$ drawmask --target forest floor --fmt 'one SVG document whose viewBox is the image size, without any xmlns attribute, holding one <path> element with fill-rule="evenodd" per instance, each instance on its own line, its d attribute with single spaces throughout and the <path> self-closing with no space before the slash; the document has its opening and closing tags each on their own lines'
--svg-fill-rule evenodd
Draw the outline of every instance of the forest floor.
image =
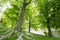
<svg viewBox="0 0 60 40">
<path fill-rule="evenodd" d="M 24 32 L 23 35 L 23 40 L 60 40 L 60 39 L 52 37 L 39 35 L 37 34 L 30 33 Z M 2 40 L 17 40 L 17 34 L 16 32 L 13 36 L 12 34 L 12 37 L 6 38 Z"/>
</svg>

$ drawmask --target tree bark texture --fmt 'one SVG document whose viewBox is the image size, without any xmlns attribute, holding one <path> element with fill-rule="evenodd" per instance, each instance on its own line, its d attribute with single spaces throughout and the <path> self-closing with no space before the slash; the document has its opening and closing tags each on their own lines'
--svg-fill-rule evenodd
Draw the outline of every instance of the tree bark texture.
<svg viewBox="0 0 60 40">
<path fill-rule="evenodd" d="M 22 31 L 22 25 L 24 17 L 24 13 L 27 5 L 31 2 L 31 0 L 27 3 L 26 4 L 26 0 L 23 1 L 23 5 L 21 11 L 21 12 L 18 23 L 17 27 L 17 31 L 20 32 Z"/>
</svg>

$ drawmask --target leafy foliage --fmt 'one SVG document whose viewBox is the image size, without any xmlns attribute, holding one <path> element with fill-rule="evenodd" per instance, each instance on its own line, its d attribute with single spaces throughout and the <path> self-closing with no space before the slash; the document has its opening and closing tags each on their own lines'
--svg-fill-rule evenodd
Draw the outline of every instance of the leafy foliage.
<svg viewBox="0 0 60 40">
<path fill-rule="evenodd" d="M 24 32 L 25 30 L 30 29 L 31 30 L 31 29 L 34 29 L 36 31 L 36 30 L 40 29 L 45 31 L 47 29 L 47 25 L 51 25 L 49 27 L 54 29 L 60 29 L 60 23 L 59 22 L 60 22 L 60 0 L 25 0 L 26 2 L 25 3 L 28 3 L 30 1 L 31 1 L 30 4 L 26 6 L 26 8 L 24 13 L 24 18 L 22 23 L 22 29 Z M 4 14 L 2 15 L 2 19 L 1 18 L 2 22 L 0 22 L 4 26 L 0 27 L 0 33 L 2 35 L 9 33 L 11 30 L 14 30 L 14 31 L 17 30 L 16 28 L 17 28 L 17 25 L 19 21 L 19 19 L 21 15 L 21 11 L 23 12 L 22 9 L 24 3 L 23 2 L 24 0 L 2 0 L 0 1 L 0 8 L 4 9 L 2 7 L 9 2 L 9 4 L 7 6 L 10 5 L 11 6 L 11 8 L 8 8 L 3 12 Z M 40 40 L 41 39 L 41 40 L 50 40 L 50 37 L 44 37 L 43 36 L 40 38 L 40 36 L 39 35 L 31 34 L 31 35 L 29 35 L 31 39 L 31 40 Z M 16 35 L 14 34 L 14 36 L 13 37 L 11 37 L 12 39 L 8 38 L 3 40 L 17 40 L 15 38 Z M 23 36 L 24 39 L 26 39 L 26 40 L 30 40 L 24 37 L 25 36 L 28 37 L 27 35 L 25 35 Z M 49 19 L 49 23 L 47 23 L 47 20 Z M 4 11 L 0 9 L 0 13 L 1 13 L 1 11 Z M 51 38 L 51 40 L 55 40 L 55 39 Z M 9 30 L 9 32 L 7 30 Z M 23 16 L 21 18 L 23 17 Z M 19 28 L 19 29 L 21 29 Z M 52 31 L 50 30 L 50 31 Z M 16 37 L 16 38 L 18 38 Z M 35 38 L 37 38 L 35 39 Z M 26 5 L 26 4 L 25 4 Z M 23 8 L 24 9 L 24 8 Z M 21 20 L 21 19 L 20 19 Z M 29 22 L 30 22 L 30 23 Z M 35 35 L 35 36 L 34 35 Z M 43 39 L 44 38 L 44 39 Z M 57 39 L 56 40 L 57 40 Z"/>
</svg>

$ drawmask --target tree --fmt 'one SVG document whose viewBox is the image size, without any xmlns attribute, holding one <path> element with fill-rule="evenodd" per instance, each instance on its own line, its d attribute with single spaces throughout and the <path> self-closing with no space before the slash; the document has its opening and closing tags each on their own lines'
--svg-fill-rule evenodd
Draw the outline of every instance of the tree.
<svg viewBox="0 0 60 40">
<path fill-rule="evenodd" d="M 20 33 L 22 29 L 22 27 L 23 19 L 25 10 L 27 5 L 31 2 L 31 0 L 27 3 L 26 4 L 26 0 L 23 1 L 23 5 L 21 11 L 21 12 L 18 23 L 17 29 Z"/>
<path fill-rule="evenodd" d="M 42 22 L 42 25 L 44 25 L 43 29 L 45 26 L 48 30 L 48 35 L 51 36 L 52 36 L 51 31 L 51 22 L 50 24 L 51 20 L 50 22 L 52 12 L 51 11 L 52 6 L 53 8 L 52 3 L 52 1 L 46 0 L 41 0 L 39 1 L 40 0 L 36 1 L 39 3 L 37 3 L 40 11 L 40 16 L 39 14 L 40 20 L 41 22 L 42 20 L 41 24 Z"/>
</svg>

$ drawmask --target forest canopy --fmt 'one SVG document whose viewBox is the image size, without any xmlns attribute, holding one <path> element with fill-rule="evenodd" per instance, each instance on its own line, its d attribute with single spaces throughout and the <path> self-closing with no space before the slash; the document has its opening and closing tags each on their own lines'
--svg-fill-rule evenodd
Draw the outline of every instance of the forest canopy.
<svg viewBox="0 0 60 40">
<path fill-rule="evenodd" d="M 49 37 L 52 37 L 54 35 L 52 34 L 53 32 L 52 31 L 54 30 L 55 33 L 57 31 L 59 35 L 60 35 L 59 33 L 60 33 L 60 0 L 0 0 L 0 29 L 1 31 L 0 31 L 1 32 L 0 35 L 5 35 L 6 37 L 3 37 L 2 39 L 6 40 L 4 38 L 6 38 L 8 35 L 10 35 L 9 37 L 11 37 L 11 36 L 16 34 L 16 35 L 18 34 L 21 35 L 21 33 L 24 34 L 26 32 L 27 33 L 28 32 L 28 33 L 31 33 L 32 30 L 36 31 L 37 32 L 39 29 L 42 30 L 45 36 L 49 36 Z M 10 40 L 10 39 L 7 39 L 7 40 Z M 12 40 L 14 40 L 14 38 Z M 6 36 L 7 33 L 7 36 Z M 27 34 L 27 35 L 29 35 Z M 27 30 L 27 31 L 26 30 Z M 59 31 L 59 32 L 58 31 Z M 54 36 L 55 37 L 55 36 Z M 59 36 L 60 37 L 60 36 Z M 38 39 L 37 39 L 38 40 Z"/>
</svg>

